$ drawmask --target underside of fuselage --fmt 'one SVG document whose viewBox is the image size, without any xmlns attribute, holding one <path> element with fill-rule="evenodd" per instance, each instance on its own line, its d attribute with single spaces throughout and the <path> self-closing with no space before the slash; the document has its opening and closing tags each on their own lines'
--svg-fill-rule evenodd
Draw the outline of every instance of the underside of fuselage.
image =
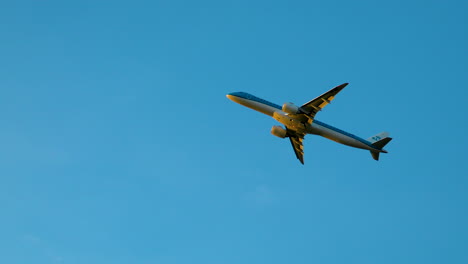
<svg viewBox="0 0 468 264">
<path fill-rule="evenodd" d="M 313 120 L 311 124 L 307 122 L 302 122 L 282 111 L 280 106 L 251 95 L 246 93 L 235 93 L 227 95 L 230 100 L 262 113 L 270 116 L 288 128 L 306 134 L 318 135 L 326 138 L 341 144 L 357 148 L 372 150 L 378 150 L 365 140 L 354 135 L 331 126 L 317 120 Z"/>
</svg>

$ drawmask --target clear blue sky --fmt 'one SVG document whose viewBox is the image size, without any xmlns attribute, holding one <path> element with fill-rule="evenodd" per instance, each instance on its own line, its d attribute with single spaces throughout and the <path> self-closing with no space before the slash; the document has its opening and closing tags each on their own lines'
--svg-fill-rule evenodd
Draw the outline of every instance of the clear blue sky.
<svg viewBox="0 0 468 264">
<path fill-rule="evenodd" d="M 217 1 L 213 0 L 119 1 L 15 1 L 1 1 L 0 15 L 0 264 L 79 264 L 126 263 L 157 264 L 322 263 L 327 264 L 350 263 L 468 263 L 468 171 L 466 150 L 468 146 L 467 1 Z M 275 120 L 229 101 L 225 96 L 229 92 L 245 91 L 279 104 L 290 101 L 301 104 L 344 82 L 350 83 L 317 119 L 365 138 L 385 130 L 395 137 L 377 163 L 367 151 L 350 148 L 319 137 L 308 136 L 305 141 L 305 167 L 297 161 L 289 142 L 270 135 Z"/>
</svg>

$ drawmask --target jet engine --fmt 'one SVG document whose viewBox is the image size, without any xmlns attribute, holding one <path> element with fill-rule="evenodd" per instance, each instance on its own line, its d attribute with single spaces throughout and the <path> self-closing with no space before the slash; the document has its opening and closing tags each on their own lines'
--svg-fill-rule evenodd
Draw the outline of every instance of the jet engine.
<svg viewBox="0 0 468 264">
<path fill-rule="evenodd" d="M 271 134 L 273 134 L 273 135 L 281 138 L 285 138 L 287 133 L 287 131 L 281 126 L 273 126 L 271 130 Z"/>
<path fill-rule="evenodd" d="M 282 111 L 287 113 L 290 114 L 297 114 L 299 112 L 299 108 L 295 105 L 293 103 L 287 102 L 289 103 L 284 103 L 282 107 Z"/>
</svg>

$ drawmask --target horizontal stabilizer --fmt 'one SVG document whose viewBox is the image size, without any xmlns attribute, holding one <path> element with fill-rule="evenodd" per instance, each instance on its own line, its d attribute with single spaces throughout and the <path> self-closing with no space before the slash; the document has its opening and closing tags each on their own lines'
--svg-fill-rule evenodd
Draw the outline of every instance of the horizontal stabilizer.
<svg viewBox="0 0 468 264">
<path fill-rule="evenodd" d="M 377 150 L 373 151 L 371 149 L 371 154 L 374 160 L 379 160 L 379 156 L 381 152 L 386 153 L 388 152 L 384 150 L 383 151 L 383 147 L 389 143 L 392 139 L 391 137 L 388 137 L 389 133 L 387 132 L 383 132 L 379 134 L 368 139 L 368 140 L 375 148 L 379 150 L 378 152 Z"/>
<path fill-rule="evenodd" d="M 372 151 L 371 150 L 371 154 L 374 160 L 378 161 L 379 160 L 379 156 L 380 152 Z"/>
<path fill-rule="evenodd" d="M 372 143 L 372 145 L 379 149 L 383 149 L 384 146 L 389 143 L 392 139 L 391 137 L 387 137 L 374 143 Z"/>
</svg>

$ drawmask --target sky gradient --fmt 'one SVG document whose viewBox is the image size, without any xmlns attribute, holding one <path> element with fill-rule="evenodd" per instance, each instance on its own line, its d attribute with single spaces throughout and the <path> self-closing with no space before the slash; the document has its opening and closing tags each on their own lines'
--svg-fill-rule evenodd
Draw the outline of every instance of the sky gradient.
<svg viewBox="0 0 468 264">
<path fill-rule="evenodd" d="M 467 1 L 245 1 L 184 0 L 150 1 L 2 1 L 0 8 L 0 209 L 0 263 L 16 264 L 189 263 L 217 264 L 260 263 L 357 263 L 468 263 L 468 168 L 465 151 L 468 146 Z M 293 102 L 300 105 L 343 82 L 351 83 L 316 118 L 364 138 L 388 130 L 394 139 L 386 148 L 390 154 L 382 154 L 379 162 L 374 161 L 368 151 L 350 148 L 310 134 L 304 141 L 305 165 L 298 163 L 289 142 L 270 135 L 275 120 L 227 100 L 226 93 L 244 91 L 278 104 Z"/>
</svg>

